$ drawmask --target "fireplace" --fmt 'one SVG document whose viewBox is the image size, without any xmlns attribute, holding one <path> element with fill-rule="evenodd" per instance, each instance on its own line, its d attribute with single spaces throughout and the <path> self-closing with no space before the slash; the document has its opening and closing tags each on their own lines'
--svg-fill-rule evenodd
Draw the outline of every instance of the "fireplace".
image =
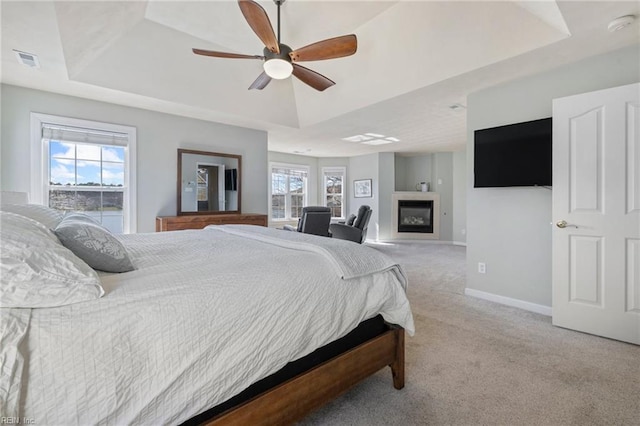
<svg viewBox="0 0 640 426">
<path fill-rule="evenodd" d="M 397 232 L 426 233 L 433 233 L 433 200 L 398 200 L 398 211 Z"/>
<path fill-rule="evenodd" d="M 440 236 L 439 224 L 440 210 L 439 202 L 440 198 L 439 194 L 434 192 L 404 191 L 397 191 L 392 194 L 392 211 L 391 238 L 400 240 L 403 239 L 418 239 L 439 240 Z"/>
</svg>

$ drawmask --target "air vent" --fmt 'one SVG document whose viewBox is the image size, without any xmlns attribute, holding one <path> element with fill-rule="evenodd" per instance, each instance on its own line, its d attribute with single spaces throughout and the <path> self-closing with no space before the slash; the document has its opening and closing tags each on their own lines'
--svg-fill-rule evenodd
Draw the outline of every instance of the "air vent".
<svg viewBox="0 0 640 426">
<path fill-rule="evenodd" d="M 33 54 L 16 50 L 13 50 L 19 62 L 23 64 L 32 68 L 40 68 L 40 64 L 37 56 Z"/>
</svg>

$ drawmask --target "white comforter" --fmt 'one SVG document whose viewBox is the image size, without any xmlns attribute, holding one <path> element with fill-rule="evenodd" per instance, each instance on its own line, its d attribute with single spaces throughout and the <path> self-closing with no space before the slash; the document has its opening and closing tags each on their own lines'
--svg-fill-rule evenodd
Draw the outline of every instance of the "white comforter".
<svg viewBox="0 0 640 426">
<path fill-rule="evenodd" d="M 349 242 L 249 226 L 221 226 L 203 230 L 122 236 L 137 269 L 129 273 L 101 275 L 105 296 L 101 299 L 56 308 L 34 309 L 1 309 L 0 359 L 2 366 L 0 389 L 9 399 L 0 402 L 0 416 L 31 419 L 37 424 L 177 424 L 230 398 L 258 380 L 327 343 L 345 335 L 359 323 L 380 313 L 388 322 L 398 324 L 413 334 L 413 320 L 404 289 L 405 279 L 400 267 L 377 251 Z"/>
</svg>

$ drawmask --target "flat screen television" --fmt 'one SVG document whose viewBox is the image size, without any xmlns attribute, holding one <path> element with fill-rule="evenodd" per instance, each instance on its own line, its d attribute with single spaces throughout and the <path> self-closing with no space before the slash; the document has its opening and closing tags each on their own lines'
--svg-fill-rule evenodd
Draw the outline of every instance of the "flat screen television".
<svg viewBox="0 0 640 426">
<path fill-rule="evenodd" d="M 225 172 L 225 190 L 228 191 L 236 191 L 237 189 L 237 169 L 226 169 Z"/>
<path fill-rule="evenodd" d="M 496 127 L 478 130 L 474 131 L 474 188 L 528 186 L 551 186 L 552 182 L 552 117 L 537 120 Z"/>
</svg>

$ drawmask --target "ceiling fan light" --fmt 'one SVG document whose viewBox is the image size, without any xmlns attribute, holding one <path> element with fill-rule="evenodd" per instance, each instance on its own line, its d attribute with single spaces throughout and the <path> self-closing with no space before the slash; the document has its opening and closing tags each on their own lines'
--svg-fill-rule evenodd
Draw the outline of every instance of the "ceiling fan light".
<svg viewBox="0 0 640 426">
<path fill-rule="evenodd" d="M 277 58 L 273 58 L 265 61 L 263 65 L 264 70 L 268 76 L 274 79 L 285 79 L 289 77 L 292 73 L 293 67 L 291 63 L 285 60 Z"/>
</svg>

